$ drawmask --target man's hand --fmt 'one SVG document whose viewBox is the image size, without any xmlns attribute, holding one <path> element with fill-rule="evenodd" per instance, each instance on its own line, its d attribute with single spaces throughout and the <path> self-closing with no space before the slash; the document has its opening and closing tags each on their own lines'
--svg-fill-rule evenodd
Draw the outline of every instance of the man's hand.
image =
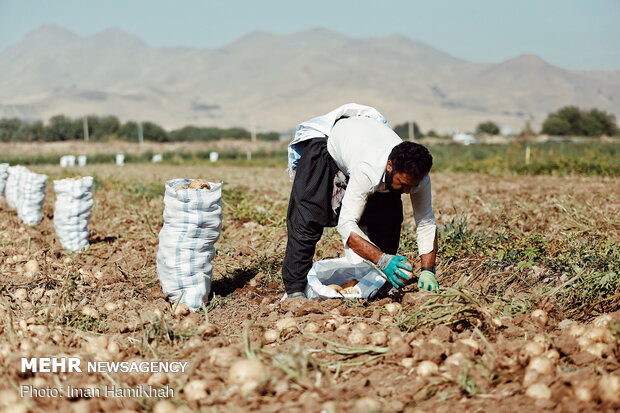
<svg viewBox="0 0 620 413">
<path fill-rule="evenodd" d="M 397 255 L 383 254 L 376 265 L 379 267 L 386 276 L 389 282 L 397 289 L 405 285 L 401 279 L 406 281 L 410 278 L 401 270 L 405 270 L 411 273 L 413 268 L 408 264 L 407 259 L 403 256 Z"/>
<path fill-rule="evenodd" d="M 433 291 L 438 292 L 439 286 L 435 276 L 431 271 L 426 270 L 422 271 L 418 280 L 418 288 L 421 290 Z"/>
</svg>

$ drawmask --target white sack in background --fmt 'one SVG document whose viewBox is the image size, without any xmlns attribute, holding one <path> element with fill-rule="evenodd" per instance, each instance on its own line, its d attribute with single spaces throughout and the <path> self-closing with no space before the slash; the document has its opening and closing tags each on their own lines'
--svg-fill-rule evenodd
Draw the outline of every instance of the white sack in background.
<svg viewBox="0 0 620 413">
<path fill-rule="evenodd" d="M 0 197 L 3 195 L 6 184 L 6 183 L 8 176 L 8 172 L 9 164 L 7 163 L 4 163 L 0 164 Z"/>
<path fill-rule="evenodd" d="M 85 155 L 79 155 L 77 159 L 78 159 L 78 165 L 81 166 L 86 166 L 87 162 L 87 156 Z"/>
<path fill-rule="evenodd" d="M 60 158 L 60 166 L 63 167 L 74 167 L 75 165 L 75 159 L 76 159 L 74 155 L 65 155 Z"/>
<path fill-rule="evenodd" d="M 385 279 L 366 263 L 353 264 L 345 257 L 324 260 L 314 263 L 308 274 L 307 279 L 308 283 L 304 292 L 308 299 L 351 298 L 360 298 L 365 299 L 372 298 L 385 283 Z M 356 279 L 360 281 L 352 288 L 358 293 L 354 294 L 340 294 L 327 285 L 335 284 L 340 285 L 344 284 L 352 279 Z M 283 298 L 287 297 L 286 293 Z"/>
<path fill-rule="evenodd" d="M 124 164 L 125 159 L 125 155 L 123 154 L 116 154 L 115 161 L 117 166 L 123 166 Z"/>
<path fill-rule="evenodd" d="M 27 225 L 31 226 L 38 225 L 42 219 L 42 208 L 46 194 L 46 185 L 48 176 L 43 174 L 37 174 L 26 170 L 23 174 L 23 185 L 21 185 L 21 192 L 17 206 L 19 218 Z"/>
<path fill-rule="evenodd" d="M 209 183 L 212 189 L 184 189 L 177 191 L 177 187 L 187 187 L 191 179 L 174 179 L 166 182 L 164 202 L 164 223 L 159 235 L 159 246 L 157 258 L 158 277 L 165 295 L 172 303 L 180 300 L 194 312 L 209 298 L 213 265 L 211 261 L 215 254 L 214 244 L 220 236 L 222 221 L 222 206 L 221 201 L 222 183 Z"/>
<path fill-rule="evenodd" d="M 78 179 L 70 179 L 56 180 L 53 182 L 56 195 L 55 209 L 54 214 L 54 228 L 63 248 L 68 250 L 75 251 L 79 250 L 89 245 L 89 234 L 88 225 L 91 215 L 91 209 L 94 203 L 92 194 L 93 178 L 89 176 Z"/>
<path fill-rule="evenodd" d="M 5 188 L 5 194 L 7 203 L 10 208 L 17 209 L 19 204 L 22 190 L 23 186 L 23 181 L 25 178 L 25 174 L 29 172 L 28 169 L 22 166 L 18 165 L 19 166 L 13 166 L 8 168 L 8 175 Z"/>
</svg>

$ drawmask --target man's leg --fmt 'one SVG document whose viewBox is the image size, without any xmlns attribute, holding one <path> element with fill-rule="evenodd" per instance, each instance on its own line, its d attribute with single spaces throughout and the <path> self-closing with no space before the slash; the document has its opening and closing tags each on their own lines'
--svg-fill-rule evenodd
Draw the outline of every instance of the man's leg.
<svg viewBox="0 0 620 413">
<path fill-rule="evenodd" d="M 403 211 L 401 198 L 400 194 L 375 192 L 369 196 L 366 206 L 359 223 L 359 227 L 368 235 L 369 239 L 380 248 L 382 252 L 390 254 L 396 254 L 399 246 L 401 227 L 403 220 Z"/>
<path fill-rule="evenodd" d="M 325 139 L 311 139 L 305 146 L 297 168 L 294 182 L 292 187 L 287 216 L 287 225 L 288 235 L 287 246 L 282 268 L 282 276 L 287 294 L 304 291 L 307 281 L 307 275 L 311 267 L 317 242 L 321 239 L 324 226 L 334 226 L 334 214 L 331 208 L 331 199 L 334 176 L 338 169 L 328 152 Z"/>
</svg>

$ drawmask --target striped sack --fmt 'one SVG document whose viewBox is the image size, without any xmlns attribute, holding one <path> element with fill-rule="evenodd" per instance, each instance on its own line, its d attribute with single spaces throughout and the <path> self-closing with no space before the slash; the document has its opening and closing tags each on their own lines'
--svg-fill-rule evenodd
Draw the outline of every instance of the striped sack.
<svg viewBox="0 0 620 413">
<path fill-rule="evenodd" d="M 222 183 L 210 183 L 211 189 L 178 189 L 187 187 L 192 179 L 174 179 L 166 182 L 164 202 L 164 223 L 159 235 L 159 247 L 157 255 L 157 263 L 158 277 L 164 293 L 171 302 L 181 301 L 194 312 L 207 300 L 210 290 L 213 267 L 211 261 L 215 254 L 215 243 L 220 235 L 223 217 L 221 196 L 222 192 Z"/>
<path fill-rule="evenodd" d="M 21 176 L 23 184 L 19 185 L 20 191 L 17 208 L 18 212 L 18 216 L 24 224 L 31 226 L 38 225 L 42 219 L 42 209 L 46 194 L 46 188 L 48 177 L 47 175 L 34 173 L 26 170 Z"/>
<path fill-rule="evenodd" d="M 72 251 L 77 251 L 89 246 L 89 235 L 88 225 L 90 220 L 92 207 L 94 203 L 92 191 L 93 182 L 93 178 L 89 176 L 84 178 L 55 180 L 53 183 L 56 194 L 56 198 L 54 216 L 54 228 L 63 248 Z"/>
</svg>

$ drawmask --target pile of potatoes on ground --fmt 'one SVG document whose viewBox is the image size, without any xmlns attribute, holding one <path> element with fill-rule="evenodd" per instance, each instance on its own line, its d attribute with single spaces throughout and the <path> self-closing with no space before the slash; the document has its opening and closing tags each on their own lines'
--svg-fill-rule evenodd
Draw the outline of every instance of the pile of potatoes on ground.
<svg viewBox="0 0 620 413">
<path fill-rule="evenodd" d="M 327 411 L 396 411 L 421 404 L 433 409 L 443 393 L 444 403 L 474 403 L 485 399 L 478 395 L 502 395 L 502 402 L 541 403 L 562 406 L 572 403 L 592 409 L 620 407 L 620 380 L 618 336 L 619 313 L 604 314 L 587 323 L 553 319 L 541 308 L 523 316 L 494 319 L 490 330 L 481 324 L 482 337 L 471 327 L 461 330 L 442 324 L 423 330 L 405 332 L 397 326 L 403 315 L 416 309 L 425 293 L 407 293 L 399 303 L 388 299 L 359 303 L 343 300 L 312 301 L 294 300 L 279 301 L 281 294 L 246 287 L 235 292 L 227 302 L 204 315 L 193 313 L 183 304 L 171 305 L 164 300 L 156 284 L 130 299 L 124 294 L 137 279 L 124 280 L 120 270 L 106 266 L 88 269 L 71 257 L 38 256 L 22 251 L 5 259 L 2 267 L 10 269 L 0 303 L 0 363 L 15 385 L 55 386 L 54 375 L 19 375 L 17 365 L 20 356 L 75 356 L 87 360 L 189 360 L 191 369 L 182 374 L 110 374 L 110 378 L 96 374 L 67 377 L 63 384 L 102 386 L 111 379 L 126 385 L 170 386 L 177 391 L 173 400 L 150 400 L 146 408 L 161 412 L 214 407 L 260 411 L 267 407 L 318 406 Z M 50 411 L 66 409 L 65 400 L 23 400 L 12 386 L 2 386 L 0 404 L 7 411 L 42 410 Z M 140 411 L 142 406 L 110 399 L 71 400 L 71 406 L 81 406 L 90 411 L 98 409 Z M 351 348 L 387 349 L 383 352 L 345 356 L 328 352 L 336 347 L 320 339 Z M 44 275 L 46 268 L 72 275 L 56 280 Z M 250 322 L 247 337 L 254 356 L 247 352 L 243 329 Z M 483 376 L 485 370 L 500 373 L 493 383 Z M 394 393 L 387 392 L 377 377 L 390 381 Z M 67 327 L 70 316 L 88 324 Z M 472 395 L 463 389 L 467 382 L 476 388 Z M 167 327 L 175 331 L 173 338 L 164 334 Z M 441 389 L 429 396 L 427 389 Z"/>
</svg>

